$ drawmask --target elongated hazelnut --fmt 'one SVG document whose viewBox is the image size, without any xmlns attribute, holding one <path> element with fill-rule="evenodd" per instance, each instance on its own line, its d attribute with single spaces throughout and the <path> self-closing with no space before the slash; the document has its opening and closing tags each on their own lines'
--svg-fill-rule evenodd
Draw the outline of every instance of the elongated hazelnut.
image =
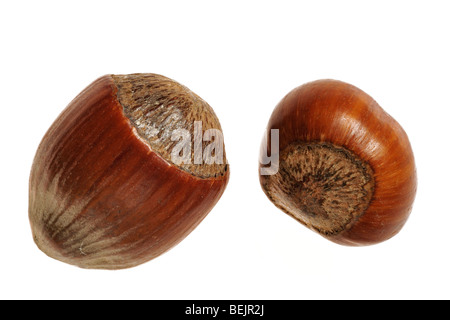
<svg viewBox="0 0 450 320">
<path fill-rule="evenodd" d="M 275 108 L 268 123 L 266 135 L 261 150 L 260 177 L 260 181 L 263 191 L 277 207 L 303 224 L 331 241 L 347 245 L 370 245 L 389 239 L 400 231 L 411 212 L 417 186 L 416 170 L 413 152 L 407 136 L 402 127 L 367 94 L 354 86 L 337 80 L 317 80 L 296 88 L 286 95 Z M 269 171 L 267 158 L 269 154 L 272 161 Z"/>
<path fill-rule="evenodd" d="M 229 177 L 229 173 L 219 121 L 211 107 L 198 96 L 182 85 L 164 76 L 153 74 L 133 74 L 129 75 L 106 75 L 93 82 L 72 101 L 51 126 L 38 148 L 31 171 L 29 190 L 29 217 L 35 244 L 50 257 L 84 268 L 117 269 L 133 267 L 148 261 L 164 253 L 185 238 L 205 217 L 215 205 L 225 190 Z"/>
</svg>

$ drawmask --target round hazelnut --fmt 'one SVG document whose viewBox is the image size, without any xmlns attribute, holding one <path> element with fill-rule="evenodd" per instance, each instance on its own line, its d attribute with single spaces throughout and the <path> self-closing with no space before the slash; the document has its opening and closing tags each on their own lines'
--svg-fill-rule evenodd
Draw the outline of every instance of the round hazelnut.
<svg viewBox="0 0 450 320">
<path fill-rule="evenodd" d="M 294 89 L 281 100 L 271 115 L 261 150 L 261 160 L 270 155 L 272 171 L 268 170 L 268 160 L 260 163 L 260 182 L 263 190 L 269 199 L 280 209 L 307 227 L 334 242 L 347 245 L 370 245 L 389 239 L 400 231 L 411 212 L 417 186 L 416 168 L 412 149 L 406 133 L 398 123 L 380 107 L 374 99 L 355 86 L 336 80 L 319 80 L 304 84 Z"/>
</svg>

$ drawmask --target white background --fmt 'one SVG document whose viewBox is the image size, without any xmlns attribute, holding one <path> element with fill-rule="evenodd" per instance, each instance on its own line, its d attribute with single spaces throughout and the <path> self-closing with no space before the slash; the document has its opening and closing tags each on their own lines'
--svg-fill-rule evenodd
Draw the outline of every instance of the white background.
<svg viewBox="0 0 450 320">
<path fill-rule="evenodd" d="M 129 1 L 2 1 L 0 5 L 0 32 L 1 148 L 0 299 L 11 299 L 450 299 L 450 252 L 449 166 L 450 20 L 450 10 L 445 1 Z M 175 248 L 155 260 L 131 269 L 118 271 L 84 270 L 49 258 L 36 247 L 32 239 L 28 219 L 28 178 L 34 154 L 43 135 L 65 106 L 86 86 L 101 75 L 138 72 L 159 73 L 181 82 L 205 99 L 214 109 L 222 124 L 231 172 L 229 185 L 219 203 L 194 232 Z M 287 92 L 303 83 L 322 78 L 334 78 L 354 84 L 368 93 L 401 124 L 408 134 L 415 153 L 419 179 L 419 189 L 410 219 L 397 236 L 379 245 L 355 248 L 334 244 L 307 229 L 273 206 L 260 189 L 257 169 L 259 148 L 264 129 L 274 107 Z"/>
</svg>

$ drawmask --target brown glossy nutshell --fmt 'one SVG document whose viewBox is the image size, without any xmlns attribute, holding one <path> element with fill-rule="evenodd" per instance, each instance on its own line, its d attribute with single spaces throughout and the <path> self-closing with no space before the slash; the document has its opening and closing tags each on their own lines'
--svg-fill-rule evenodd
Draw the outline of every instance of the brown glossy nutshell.
<svg viewBox="0 0 450 320">
<path fill-rule="evenodd" d="M 106 75 L 96 80 L 75 98 L 55 121 L 44 137 L 37 151 L 31 171 L 29 190 L 29 217 L 34 239 L 38 247 L 50 257 L 84 268 L 109 269 L 119 269 L 133 267 L 148 261 L 164 253 L 185 238 L 202 220 L 215 205 L 225 190 L 229 177 L 228 165 L 223 152 L 223 162 L 217 161 L 211 164 L 188 161 L 176 164 L 171 161 L 171 153 L 178 143 L 171 138 L 173 131 L 183 129 L 192 134 L 202 134 L 209 129 L 221 130 L 220 124 L 211 107 L 193 92 L 173 80 L 154 74 L 134 74 L 130 75 Z M 202 131 L 195 132 L 194 121 L 201 121 Z M 200 147 L 208 145 L 208 141 L 200 140 Z"/>
<path fill-rule="evenodd" d="M 261 157 L 267 156 L 265 152 L 273 159 L 279 158 L 276 174 L 260 174 L 260 181 L 263 191 L 276 206 L 306 226 L 328 239 L 337 243 L 347 245 L 371 245 L 391 238 L 401 230 L 411 212 L 417 186 L 416 168 L 412 149 L 406 133 L 398 123 L 389 115 L 366 93 L 354 86 L 337 80 L 319 80 L 299 86 L 286 95 L 275 108 L 267 126 L 267 138 L 262 141 Z M 272 148 L 271 129 L 278 129 L 279 144 L 277 148 Z M 259 168 L 266 168 L 267 164 L 261 163 Z"/>
</svg>

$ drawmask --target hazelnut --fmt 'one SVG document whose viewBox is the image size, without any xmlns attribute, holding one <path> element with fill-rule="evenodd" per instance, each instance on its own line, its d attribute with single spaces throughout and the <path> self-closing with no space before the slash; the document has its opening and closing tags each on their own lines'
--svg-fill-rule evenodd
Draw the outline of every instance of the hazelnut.
<svg viewBox="0 0 450 320">
<path fill-rule="evenodd" d="M 133 267 L 146 262 L 164 253 L 184 239 L 205 217 L 216 204 L 226 188 L 229 176 L 220 123 L 212 108 L 198 96 L 182 85 L 164 76 L 153 74 L 132 74 L 128 75 L 106 75 L 93 82 L 72 101 L 51 126 L 39 146 L 31 170 L 29 189 L 29 218 L 35 243 L 48 256 L 82 268 L 117 269 Z"/>
<path fill-rule="evenodd" d="M 389 239 L 400 231 L 411 212 L 417 186 L 416 168 L 412 149 L 406 133 L 399 124 L 378 105 L 369 95 L 352 85 L 336 80 L 318 80 L 295 88 L 280 101 L 271 115 L 261 149 L 260 182 L 263 190 L 269 199 L 280 209 L 298 221 L 331 241 L 347 245 L 370 245 Z M 268 153 L 273 163 L 268 167 Z"/>
</svg>

